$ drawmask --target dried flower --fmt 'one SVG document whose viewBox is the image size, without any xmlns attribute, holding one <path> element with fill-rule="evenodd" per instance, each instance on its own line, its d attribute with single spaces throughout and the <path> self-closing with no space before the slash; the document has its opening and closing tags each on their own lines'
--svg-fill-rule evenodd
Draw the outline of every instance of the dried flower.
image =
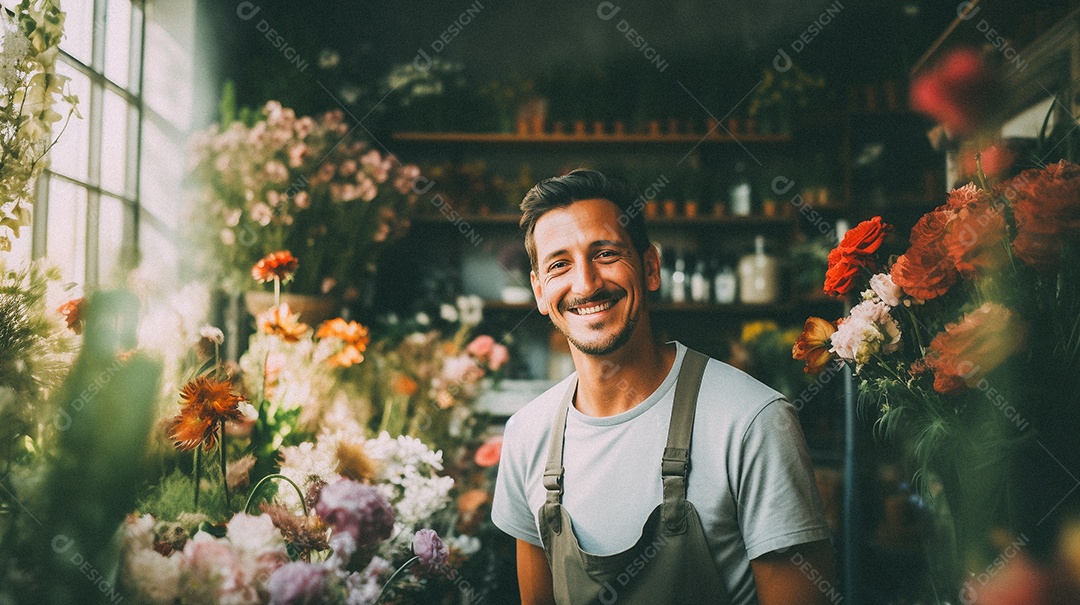
<svg viewBox="0 0 1080 605">
<path fill-rule="evenodd" d="M 449 550 L 442 541 L 435 530 L 428 528 L 417 531 L 413 540 L 413 552 L 419 559 L 412 569 L 418 577 L 423 577 L 442 573 L 449 554 Z"/>
<path fill-rule="evenodd" d="M 250 481 L 250 472 L 256 461 L 254 455 L 248 454 L 236 460 L 229 462 L 226 469 L 226 483 L 230 489 L 241 489 L 247 487 Z"/>
<path fill-rule="evenodd" d="M 266 283 L 276 279 L 284 283 L 291 279 L 298 267 L 298 259 L 287 249 L 269 254 L 256 262 L 251 271 L 252 277 L 260 283 Z"/>
<path fill-rule="evenodd" d="M 169 432 L 177 447 L 183 450 L 190 450 L 202 443 L 207 451 L 216 444 L 216 427 L 220 421 L 239 419 L 242 413 L 238 405 L 244 400 L 231 390 L 231 384 L 205 375 L 189 381 L 181 391 L 181 411 L 170 424 Z"/>
</svg>

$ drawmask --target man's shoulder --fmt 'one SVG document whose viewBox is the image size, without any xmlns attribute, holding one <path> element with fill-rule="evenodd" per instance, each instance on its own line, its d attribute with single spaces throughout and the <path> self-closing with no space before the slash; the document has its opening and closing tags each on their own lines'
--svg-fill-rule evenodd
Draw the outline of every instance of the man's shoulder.
<svg viewBox="0 0 1080 605">
<path fill-rule="evenodd" d="M 702 381 L 700 399 L 715 400 L 723 400 L 726 408 L 741 415 L 755 415 L 768 404 L 779 399 L 786 399 L 783 394 L 743 371 L 720 360 L 709 358 Z"/>
</svg>

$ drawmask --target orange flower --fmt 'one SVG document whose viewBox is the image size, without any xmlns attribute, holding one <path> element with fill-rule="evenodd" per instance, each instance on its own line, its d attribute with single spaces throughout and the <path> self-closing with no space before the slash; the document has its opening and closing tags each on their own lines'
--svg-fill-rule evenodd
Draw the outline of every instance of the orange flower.
<svg viewBox="0 0 1080 605">
<path fill-rule="evenodd" d="M 82 334 L 82 316 L 85 306 L 85 299 L 81 297 L 67 302 L 60 306 L 57 310 L 65 319 L 69 329 L 76 334 Z"/>
<path fill-rule="evenodd" d="M 316 333 L 317 338 L 332 338 L 340 340 L 343 345 L 337 352 L 328 359 L 329 363 L 335 367 L 349 367 L 365 360 L 363 354 L 369 342 L 369 334 L 367 328 L 354 321 L 347 322 L 339 317 L 323 322 Z"/>
<path fill-rule="evenodd" d="M 181 391 L 181 411 L 170 424 L 169 432 L 177 447 L 183 450 L 191 450 L 202 444 L 207 451 L 214 447 L 217 437 L 216 427 L 222 420 L 238 420 L 243 415 L 238 406 L 244 400 L 231 390 L 231 385 L 226 381 L 220 381 L 204 375 L 189 381 Z"/>
<path fill-rule="evenodd" d="M 258 261 L 253 267 L 251 272 L 254 279 L 262 284 L 272 281 L 276 278 L 282 282 L 287 282 L 298 268 L 298 260 L 289 250 L 282 250 L 268 255 Z"/>
<path fill-rule="evenodd" d="M 890 273 L 894 284 L 901 287 L 908 296 L 924 300 L 933 299 L 943 294 L 957 282 L 958 274 L 954 263 L 947 253 L 944 241 L 947 231 L 947 226 L 956 213 L 945 205 L 922 216 L 912 229 L 910 238 L 911 246 L 906 253 L 900 256 L 894 264 Z M 950 196 L 950 204 L 962 205 L 967 203 L 964 197 L 970 192 L 962 187 Z"/>
<path fill-rule="evenodd" d="M 831 345 L 830 338 L 837 329 L 836 324 L 817 317 L 810 317 L 805 322 L 803 331 L 792 348 L 792 355 L 794 359 L 804 360 L 806 364 L 804 372 L 813 374 L 820 373 L 833 357 L 830 351 Z"/>
<path fill-rule="evenodd" d="M 1004 306 L 994 303 L 986 303 L 964 316 L 959 322 L 946 325 L 944 331 L 935 336 L 929 345 L 929 350 L 923 365 L 935 373 L 934 390 L 943 393 L 952 393 L 967 387 L 976 387 L 987 373 L 998 367 L 1006 360 L 1024 347 L 1027 334 L 1027 326 L 1016 314 Z"/>
<path fill-rule="evenodd" d="M 1008 262 L 1006 220 L 1000 209 L 986 203 L 970 207 L 964 207 L 958 210 L 955 218 L 949 224 L 943 243 L 947 255 L 961 275 L 968 279 L 972 279 L 991 270 L 1003 266 Z"/>
<path fill-rule="evenodd" d="M 409 397 L 414 395 L 418 389 L 418 383 L 410 377 L 402 373 L 397 373 L 392 383 L 392 390 L 397 393 Z"/>
<path fill-rule="evenodd" d="M 256 320 L 259 331 L 265 333 L 279 336 L 284 342 L 296 343 L 309 329 L 309 325 L 298 322 L 298 315 L 292 314 L 287 303 L 282 303 L 278 306 L 270 309 L 258 316 Z"/>
</svg>

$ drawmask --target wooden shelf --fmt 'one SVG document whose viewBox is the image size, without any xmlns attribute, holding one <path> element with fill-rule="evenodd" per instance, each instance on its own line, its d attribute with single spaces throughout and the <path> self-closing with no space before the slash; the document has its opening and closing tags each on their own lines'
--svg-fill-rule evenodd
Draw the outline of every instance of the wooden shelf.
<svg viewBox="0 0 1080 605">
<path fill-rule="evenodd" d="M 418 132 L 400 132 L 392 135 L 392 139 L 399 142 L 473 144 L 552 144 L 556 145 L 593 144 L 631 144 L 635 145 L 656 144 L 741 143 L 786 143 L 792 140 L 791 134 L 782 134 L 736 133 L 732 136 L 714 131 L 711 135 L 699 134 L 669 134 L 656 136 L 645 134 L 622 134 L 586 135 L 560 134 L 522 135 L 507 133 Z"/>
<path fill-rule="evenodd" d="M 775 228 L 789 228 L 797 224 L 794 217 L 735 216 L 727 217 L 700 216 L 695 218 L 681 217 L 646 219 L 646 225 L 650 228 L 681 227 L 699 228 L 704 227 Z M 472 225 L 497 225 L 518 226 L 521 214 L 513 213 L 497 213 L 486 215 L 463 215 L 453 222 L 441 215 L 429 215 L 419 216 L 412 219 L 413 225 L 445 225 L 451 227 L 463 222 Z"/>
</svg>

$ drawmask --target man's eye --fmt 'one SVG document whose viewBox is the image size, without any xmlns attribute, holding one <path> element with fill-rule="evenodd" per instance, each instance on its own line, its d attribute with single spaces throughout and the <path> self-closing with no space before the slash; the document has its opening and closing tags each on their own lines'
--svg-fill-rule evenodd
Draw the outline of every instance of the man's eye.
<svg viewBox="0 0 1080 605">
<path fill-rule="evenodd" d="M 597 257 L 602 258 L 610 258 L 617 257 L 618 253 L 612 250 L 603 250 L 598 253 Z"/>
<path fill-rule="evenodd" d="M 556 261 L 549 266 L 549 272 L 558 270 L 563 268 L 567 266 L 567 263 L 564 261 Z"/>
</svg>

